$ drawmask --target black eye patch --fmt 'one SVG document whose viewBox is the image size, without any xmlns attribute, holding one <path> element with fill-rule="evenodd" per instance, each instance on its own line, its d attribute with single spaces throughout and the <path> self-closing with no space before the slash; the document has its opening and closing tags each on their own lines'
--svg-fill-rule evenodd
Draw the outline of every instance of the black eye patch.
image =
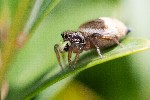
<svg viewBox="0 0 150 100">
<path fill-rule="evenodd" d="M 66 34 L 62 33 L 61 35 L 64 41 L 67 41 L 68 39 L 68 34 Z"/>
<path fill-rule="evenodd" d="M 64 38 L 67 39 L 68 37 L 68 35 L 64 35 Z"/>
<path fill-rule="evenodd" d="M 74 35 L 71 42 L 74 43 L 84 43 L 84 39 L 78 35 L 75 36 Z"/>
<path fill-rule="evenodd" d="M 64 38 L 64 34 L 63 33 L 61 34 L 62 38 Z"/>
</svg>

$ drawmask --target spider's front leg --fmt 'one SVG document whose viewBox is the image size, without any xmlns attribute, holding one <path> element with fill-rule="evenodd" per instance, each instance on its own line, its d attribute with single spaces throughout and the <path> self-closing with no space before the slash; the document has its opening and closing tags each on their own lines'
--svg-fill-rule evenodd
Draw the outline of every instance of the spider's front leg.
<svg viewBox="0 0 150 100">
<path fill-rule="evenodd" d="M 57 44 L 54 45 L 54 49 L 57 59 L 57 60 L 62 70 L 63 70 L 63 67 L 60 60 L 59 50 L 57 49 L 59 49 L 59 45 Z"/>
<path fill-rule="evenodd" d="M 64 62 L 65 60 L 65 54 L 63 54 L 67 51 L 64 51 L 68 48 L 66 48 L 70 42 L 68 41 L 64 41 L 66 42 L 60 42 L 60 44 L 56 44 L 54 45 L 54 49 L 57 59 L 58 62 L 62 70 L 63 70 L 63 68 L 60 58 L 60 52 L 63 59 Z"/>
<path fill-rule="evenodd" d="M 71 62 L 72 52 L 75 53 L 76 53 L 75 59 L 73 65 L 75 65 L 77 62 L 79 58 L 79 54 L 82 52 L 84 47 L 83 48 L 83 44 L 75 43 L 74 43 L 69 47 L 68 54 L 68 63 L 70 67 L 75 67 L 73 66 L 71 66 Z"/>
</svg>

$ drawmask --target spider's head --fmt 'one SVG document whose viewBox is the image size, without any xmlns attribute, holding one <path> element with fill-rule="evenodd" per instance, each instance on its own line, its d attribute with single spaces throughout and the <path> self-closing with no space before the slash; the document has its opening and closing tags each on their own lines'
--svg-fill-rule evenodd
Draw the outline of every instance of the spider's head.
<svg viewBox="0 0 150 100">
<path fill-rule="evenodd" d="M 66 31 L 61 34 L 61 35 L 65 44 L 64 48 L 64 51 L 68 51 L 70 45 L 73 44 L 84 44 L 85 42 L 84 36 L 83 36 L 81 32 L 77 31 L 79 32 L 73 31 Z M 67 43 L 65 43 L 65 42 L 66 42 Z"/>
<path fill-rule="evenodd" d="M 70 48 L 70 47 L 74 49 L 75 51 L 78 45 L 81 49 L 81 45 L 82 47 L 85 43 L 85 40 L 83 34 L 81 32 L 69 31 L 65 31 L 67 32 L 63 32 L 61 35 L 63 39 L 63 42 L 58 43 L 60 44 L 55 44 L 54 46 L 54 50 L 56 54 L 56 56 L 60 66 L 62 67 L 61 60 L 60 62 L 60 57 L 59 53 L 63 53 L 62 54 L 65 52 L 68 52 Z"/>
<path fill-rule="evenodd" d="M 84 44 L 85 40 L 84 37 L 81 32 L 77 31 L 78 32 L 74 31 L 66 31 L 61 34 L 61 35 L 63 39 L 63 41 L 68 41 L 72 44 L 75 43 L 80 44 Z"/>
</svg>

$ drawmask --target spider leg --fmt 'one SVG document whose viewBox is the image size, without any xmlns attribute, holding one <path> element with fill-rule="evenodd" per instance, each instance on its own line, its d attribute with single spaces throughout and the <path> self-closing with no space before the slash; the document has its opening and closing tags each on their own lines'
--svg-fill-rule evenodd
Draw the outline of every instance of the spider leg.
<svg viewBox="0 0 150 100">
<path fill-rule="evenodd" d="M 116 35 L 111 35 L 113 34 L 109 35 L 111 34 L 105 34 L 101 37 L 104 39 L 108 39 L 113 41 L 121 47 L 124 47 L 119 41 Z"/>
<path fill-rule="evenodd" d="M 77 62 L 79 58 L 79 54 L 82 52 L 84 47 L 83 48 L 83 44 L 75 43 L 71 45 L 68 52 L 68 60 L 69 66 L 74 68 L 74 66 Z M 76 53 L 75 59 L 72 67 L 71 64 L 71 58 L 72 52 Z"/>
<path fill-rule="evenodd" d="M 125 47 L 115 38 L 112 38 L 113 41 L 121 47 Z"/>
<path fill-rule="evenodd" d="M 74 62 L 74 66 L 76 64 L 79 58 L 79 55 L 82 51 L 83 53 L 84 45 L 85 44 L 80 44 L 76 43 L 74 44 L 75 46 L 74 51 L 76 54 Z"/>
<path fill-rule="evenodd" d="M 68 63 L 71 68 L 70 64 L 71 66 L 71 60 L 73 47 L 71 45 L 68 50 Z"/>
<path fill-rule="evenodd" d="M 77 62 L 79 58 L 79 54 L 81 53 L 76 53 L 74 63 L 74 64 L 70 66 L 74 69 L 75 69 L 75 65 Z"/>
<path fill-rule="evenodd" d="M 81 53 L 76 53 L 74 64 L 74 66 L 77 62 L 79 58 L 79 54 Z"/>
<path fill-rule="evenodd" d="M 62 52 L 61 54 L 64 65 L 66 65 L 66 58 L 65 60 L 66 57 L 65 52 Z"/>
<path fill-rule="evenodd" d="M 57 60 L 62 70 L 63 70 L 63 67 L 60 60 L 60 57 L 58 49 L 59 45 L 57 44 L 54 45 L 54 49 L 57 59 Z"/>
<path fill-rule="evenodd" d="M 100 49 L 97 42 L 97 37 L 102 37 L 102 35 L 98 33 L 93 33 L 91 36 L 91 38 L 89 38 L 90 40 L 96 48 L 97 50 L 97 52 L 101 59 L 102 58 L 104 57 L 102 55 Z"/>
<path fill-rule="evenodd" d="M 97 52 L 101 59 L 102 58 L 103 58 L 102 54 L 101 53 L 100 48 L 97 46 L 96 45 Z"/>
<path fill-rule="evenodd" d="M 104 34 L 94 33 L 91 35 L 91 39 L 90 40 L 94 45 L 95 46 L 100 57 L 100 58 L 104 58 L 103 57 L 101 54 L 100 49 L 97 42 L 97 39 L 101 38 L 104 39 L 112 40 L 113 41 L 120 46 L 122 47 L 124 46 L 120 43 L 119 42 L 118 37 L 115 35 L 107 33 Z"/>
</svg>

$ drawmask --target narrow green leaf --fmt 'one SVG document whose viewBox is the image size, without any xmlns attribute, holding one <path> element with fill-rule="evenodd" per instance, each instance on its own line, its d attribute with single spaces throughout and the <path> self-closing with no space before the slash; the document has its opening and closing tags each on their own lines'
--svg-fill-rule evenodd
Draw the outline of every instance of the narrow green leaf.
<svg viewBox="0 0 150 100">
<path fill-rule="evenodd" d="M 30 27 L 31 27 L 29 31 L 30 35 L 29 33 L 30 37 L 31 37 L 33 33 L 33 32 L 36 28 L 36 27 L 40 26 L 39 25 L 42 21 L 51 11 L 61 0 L 44 0 L 41 5 L 38 13 L 37 14 L 37 15 L 33 23 Z"/>
<path fill-rule="evenodd" d="M 66 67 L 64 72 L 61 71 L 52 75 L 51 75 L 43 81 L 41 81 L 33 86 L 27 91 L 24 93 L 25 97 L 26 100 L 27 100 L 36 95 L 40 92 L 46 88 L 63 79 L 69 76 L 77 74 L 77 73 L 86 69 L 102 63 L 115 59 L 121 57 L 136 53 L 142 51 L 143 51 L 150 48 L 150 41 L 146 39 L 142 38 L 126 38 L 125 40 L 121 42 L 124 46 L 123 48 L 119 46 L 115 46 L 107 49 L 102 52 L 102 53 L 104 57 L 103 59 L 100 59 L 98 55 L 95 50 L 93 50 L 85 54 L 81 57 L 80 58 L 77 65 L 75 66 L 75 70 L 69 69 L 71 68 Z"/>
<path fill-rule="evenodd" d="M 2 62 L 3 60 L 2 66 L 0 72 L 0 85 L 2 81 L 4 77 L 4 76 L 8 69 L 8 63 L 13 55 L 14 55 L 15 48 L 16 44 L 16 40 L 17 36 L 21 33 L 28 18 L 28 14 L 29 15 L 32 8 L 32 4 L 33 5 L 35 1 L 26 0 L 22 0 L 19 2 L 19 6 L 18 6 L 16 11 L 17 11 L 11 23 L 10 28 L 8 31 L 9 34 L 7 35 L 7 39 L 2 47 Z"/>
<path fill-rule="evenodd" d="M 8 0 L 8 4 L 10 11 L 10 13 L 12 18 L 16 15 L 16 11 L 18 7 L 19 0 Z"/>
<path fill-rule="evenodd" d="M 2 5 L 2 0 L 0 0 L 0 15 L 1 17 L 1 13 Z"/>
</svg>

